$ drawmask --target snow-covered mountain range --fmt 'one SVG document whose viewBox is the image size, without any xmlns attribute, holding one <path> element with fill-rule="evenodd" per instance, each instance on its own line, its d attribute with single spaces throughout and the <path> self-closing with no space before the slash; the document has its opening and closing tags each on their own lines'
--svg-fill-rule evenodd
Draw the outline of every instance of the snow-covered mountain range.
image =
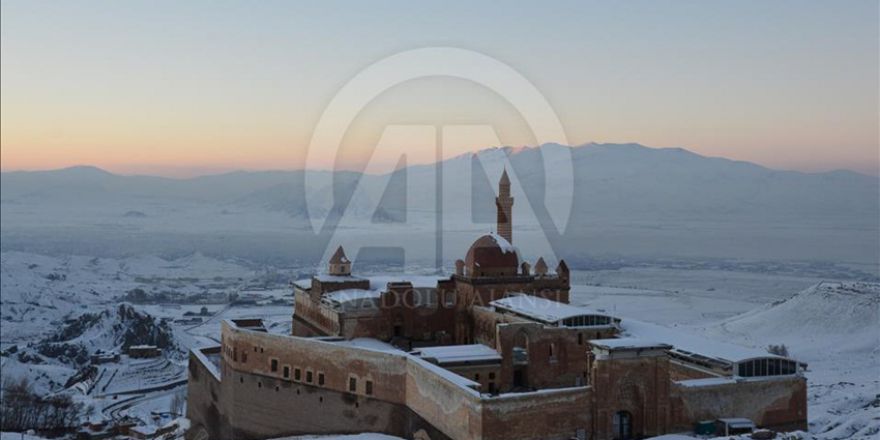
<svg viewBox="0 0 880 440">
<path fill-rule="evenodd" d="M 880 188 L 877 177 L 842 171 L 815 174 L 774 170 L 750 163 L 702 156 L 679 148 L 654 149 L 635 144 L 588 144 L 572 148 L 550 144 L 534 148 L 491 148 L 431 165 L 409 166 L 389 175 L 362 175 L 354 172 L 286 171 L 237 172 L 186 179 L 116 175 L 90 166 L 38 172 L 5 172 L 0 177 L 0 205 L 3 209 L 2 230 L 3 250 L 75 251 L 80 248 L 127 254 L 135 252 L 187 254 L 195 250 L 226 255 L 283 259 L 287 249 L 296 244 L 300 257 L 317 261 L 331 236 L 313 233 L 308 214 L 322 220 L 332 211 L 330 193 L 345 207 L 346 225 L 372 234 L 417 235 L 436 227 L 437 204 L 433 197 L 407 197 L 407 191 L 433 191 L 438 170 L 443 178 L 442 230 L 451 237 L 451 247 L 465 246 L 474 235 L 494 228 L 494 183 L 503 166 L 507 166 L 514 182 L 515 220 L 521 249 L 552 226 L 531 212 L 548 199 L 547 206 L 571 205 L 562 235 L 548 234 L 555 253 L 566 256 L 655 256 L 844 261 L 876 266 L 880 256 L 874 241 L 880 229 Z M 565 190 L 545 188 L 544 153 L 555 149 L 570 152 L 573 175 L 571 200 Z M 395 222 L 405 221 L 402 228 L 388 229 Z"/>
</svg>

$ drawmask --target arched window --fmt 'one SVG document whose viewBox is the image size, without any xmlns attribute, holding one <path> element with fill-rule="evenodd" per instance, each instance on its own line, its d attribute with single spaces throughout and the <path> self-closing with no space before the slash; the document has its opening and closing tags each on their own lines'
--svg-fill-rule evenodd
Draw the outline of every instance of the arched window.
<svg viewBox="0 0 880 440">
<path fill-rule="evenodd" d="M 791 375 L 797 373 L 797 362 L 788 359 L 774 358 L 761 358 L 759 359 L 753 359 L 741 362 L 737 364 L 737 375 L 744 377 L 755 377 L 772 376 Z"/>
<path fill-rule="evenodd" d="M 611 324 L 611 317 L 600 315 L 581 315 L 568 318 L 562 319 L 562 326 L 569 327 L 573 327 L 606 326 Z"/>
<path fill-rule="evenodd" d="M 628 440 L 632 438 L 632 415 L 627 411 L 618 411 L 613 416 L 613 431 L 612 435 L 615 440 Z"/>
</svg>

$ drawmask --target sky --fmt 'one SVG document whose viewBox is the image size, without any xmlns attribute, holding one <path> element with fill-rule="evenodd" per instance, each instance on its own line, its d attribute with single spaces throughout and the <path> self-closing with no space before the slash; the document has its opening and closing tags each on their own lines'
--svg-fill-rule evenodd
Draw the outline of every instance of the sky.
<svg viewBox="0 0 880 440">
<path fill-rule="evenodd" d="M 518 109 L 519 98 L 533 91 L 548 105 L 561 128 L 564 141 L 574 146 L 588 142 L 635 142 L 654 147 L 682 147 L 703 155 L 750 161 L 773 168 L 812 172 L 845 169 L 876 175 L 880 172 L 878 1 L 688 1 L 582 2 L 474 2 L 192 1 L 60 2 L 4 0 L 1 5 L 0 148 L 3 170 L 47 169 L 90 164 L 115 172 L 186 176 L 237 169 L 366 168 L 368 161 L 395 167 L 399 151 L 406 151 L 407 163 L 422 163 L 494 145 L 532 145 L 546 139 L 548 118 L 535 122 L 528 115 L 541 105 Z M 432 48 L 454 48 L 492 61 L 498 72 L 446 58 L 404 58 L 401 54 L 431 54 Z M 414 126 L 391 133 L 443 133 L 422 127 L 476 127 L 445 139 L 389 138 L 387 127 Z M 364 99 L 348 117 L 330 104 L 341 95 Z M 334 127 L 336 143 L 312 143 L 316 127 Z M 342 92 L 372 71 L 377 89 L 370 94 L 362 87 Z M 523 84 L 506 88 L 499 76 L 506 68 Z M 376 149 L 382 141 L 398 148 Z"/>
</svg>

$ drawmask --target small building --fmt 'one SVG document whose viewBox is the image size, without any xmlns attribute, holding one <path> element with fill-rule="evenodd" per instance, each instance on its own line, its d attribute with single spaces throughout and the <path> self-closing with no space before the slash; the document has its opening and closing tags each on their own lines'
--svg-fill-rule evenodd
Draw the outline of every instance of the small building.
<svg viewBox="0 0 880 440">
<path fill-rule="evenodd" d="M 154 345 L 133 345 L 135 346 L 130 346 L 127 352 L 128 356 L 132 358 L 152 358 L 157 357 L 161 355 L 162 351 L 161 349 Z"/>
<path fill-rule="evenodd" d="M 84 423 L 81 428 L 76 434 L 76 439 L 87 439 L 92 440 L 110 438 L 114 436 L 118 431 L 115 425 L 111 423 L 109 420 L 98 417 L 90 417 L 88 421 Z"/>
<path fill-rule="evenodd" d="M 114 363 L 120 361 L 120 356 L 118 352 L 105 352 L 98 350 L 97 352 L 91 355 L 90 359 L 92 364 L 97 364 Z"/>
<path fill-rule="evenodd" d="M 746 418 L 720 418 L 716 420 L 716 433 L 719 435 L 728 436 L 751 433 L 756 427 L 755 423 Z"/>
</svg>

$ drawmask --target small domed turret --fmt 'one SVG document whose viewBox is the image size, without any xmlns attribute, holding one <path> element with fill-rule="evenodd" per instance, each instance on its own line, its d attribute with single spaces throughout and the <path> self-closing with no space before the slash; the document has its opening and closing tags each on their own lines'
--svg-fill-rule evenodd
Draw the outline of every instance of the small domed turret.
<svg viewBox="0 0 880 440">
<path fill-rule="evenodd" d="M 535 265 L 534 270 L 536 276 L 544 276 L 546 275 L 548 271 L 548 267 L 546 263 L 543 258 L 544 257 L 540 257 L 537 261 Z"/>
<path fill-rule="evenodd" d="M 342 246 L 339 246 L 329 261 L 328 274 L 336 276 L 347 276 L 351 275 L 351 263 L 345 254 Z"/>
<path fill-rule="evenodd" d="M 464 274 L 465 267 L 465 263 L 463 260 L 459 259 L 455 261 L 455 271 L 456 275 L 463 276 Z"/>
<path fill-rule="evenodd" d="M 560 259 L 556 269 L 557 276 L 562 279 L 566 281 L 569 279 L 570 272 L 568 267 L 564 260 Z"/>
</svg>

